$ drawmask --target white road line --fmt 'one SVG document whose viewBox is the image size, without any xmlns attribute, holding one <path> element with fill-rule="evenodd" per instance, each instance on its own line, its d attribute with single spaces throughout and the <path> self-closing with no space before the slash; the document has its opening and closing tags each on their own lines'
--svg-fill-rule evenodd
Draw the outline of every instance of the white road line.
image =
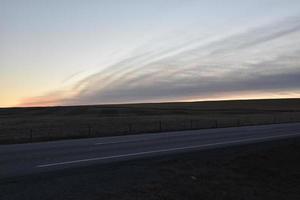
<svg viewBox="0 0 300 200">
<path fill-rule="evenodd" d="M 139 139 L 141 140 L 135 139 L 137 140 L 128 140 L 120 141 L 106 142 L 99 142 L 94 144 L 96 145 L 100 145 L 115 144 L 121 143 L 136 142 L 143 141 L 146 139 Z"/>
<path fill-rule="evenodd" d="M 95 161 L 111 159 L 118 158 L 122 158 L 134 156 L 151 154 L 158 153 L 169 152 L 181 150 L 194 149 L 204 147 L 216 146 L 221 145 L 230 144 L 234 144 L 244 142 L 257 141 L 261 140 L 278 138 L 292 136 L 300 135 L 300 133 L 295 133 L 297 134 L 286 134 L 274 136 L 261 137 L 257 138 L 242 139 L 229 141 L 206 144 L 190 146 L 173 148 L 157 150 L 141 152 L 125 154 L 117 155 L 102 157 L 98 157 L 85 159 L 70 161 L 53 163 L 38 165 L 36 167 L 40 168 L 56 166 L 62 165 L 73 164 L 84 162 L 88 162 Z"/>
</svg>

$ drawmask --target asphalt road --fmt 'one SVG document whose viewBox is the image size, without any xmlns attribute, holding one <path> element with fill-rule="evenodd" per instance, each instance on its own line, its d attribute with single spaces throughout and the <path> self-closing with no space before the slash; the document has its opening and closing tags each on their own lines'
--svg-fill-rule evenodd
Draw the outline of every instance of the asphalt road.
<svg viewBox="0 0 300 200">
<path fill-rule="evenodd" d="M 200 130 L 146 134 L 113 137 L 69 140 L 28 144 L 6 145 L 0 145 L 0 179 L 15 177 L 46 172 L 52 172 L 97 164 L 120 161 L 124 160 L 141 158 L 150 156 L 165 155 L 181 152 L 193 151 L 202 149 L 215 148 L 227 146 L 261 142 L 270 140 L 287 138 L 300 136 L 300 123 L 295 123 L 291 124 L 280 124 L 257 126 Z"/>
</svg>

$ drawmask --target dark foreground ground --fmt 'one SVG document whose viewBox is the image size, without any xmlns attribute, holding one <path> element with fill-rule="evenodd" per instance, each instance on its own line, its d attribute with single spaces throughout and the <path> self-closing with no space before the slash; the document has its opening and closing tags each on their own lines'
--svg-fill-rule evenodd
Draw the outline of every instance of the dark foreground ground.
<svg viewBox="0 0 300 200">
<path fill-rule="evenodd" d="M 111 164 L 87 167 L 63 171 L 54 174 L 50 173 L 0 180 L 0 200 L 16 199 L 29 200 L 51 199 L 64 200 L 88 199 L 86 200 L 103 199 L 137 199 L 141 200 L 170 199 L 178 200 L 187 199 L 256 199 L 300 199 L 300 138 L 290 139 L 248 145 L 201 151 L 141 160 L 120 162 Z"/>
</svg>

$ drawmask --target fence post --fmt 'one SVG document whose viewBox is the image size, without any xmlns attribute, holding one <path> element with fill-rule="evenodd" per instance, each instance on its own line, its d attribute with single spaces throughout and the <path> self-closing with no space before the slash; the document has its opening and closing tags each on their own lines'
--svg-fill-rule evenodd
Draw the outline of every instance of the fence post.
<svg viewBox="0 0 300 200">
<path fill-rule="evenodd" d="M 132 124 L 130 124 L 132 123 L 128 124 L 129 128 L 129 133 L 132 133 Z"/>
<path fill-rule="evenodd" d="M 162 129 L 162 121 L 160 119 L 159 124 L 159 130 L 161 133 Z"/>
<path fill-rule="evenodd" d="M 33 131 L 34 130 L 30 129 L 30 141 L 33 142 Z"/>
<path fill-rule="evenodd" d="M 215 128 L 218 128 L 218 120 L 215 120 Z"/>
<path fill-rule="evenodd" d="M 241 122 L 240 119 L 237 119 L 237 125 L 238 127 L 241 126 Z"/>
<path fill-rule="evenodd" d="M 58 126 L 58 131 L 60 136 L 61 135 L 63 137 L 64 137 L 64 133 L 63 128 L 64 127 Z"/>
<path fill-rule="evenodd" d="M 49 128 L 49 131 L 47 136 L 48 138 L 46 139 L 49 139 L 52 131 L 54 134 L 54 130 L 53 132 L 51 125 Z M 60 135 L 59 135 L 60 137 L 62 136 Z"/>
<path fill-rule="evenodd" d="M 92 128 L 90 124 L 88 127 L 88 135 L 91 136 L 92 134 Z"/>
</svg>

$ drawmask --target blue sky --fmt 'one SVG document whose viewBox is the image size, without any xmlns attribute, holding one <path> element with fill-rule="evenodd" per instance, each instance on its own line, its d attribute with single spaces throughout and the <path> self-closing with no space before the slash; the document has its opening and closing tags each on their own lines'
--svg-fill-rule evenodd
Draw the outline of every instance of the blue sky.
<svg viewBox="0 0 300 200">
<path fill-rule="evenodd" d="M 230 0 L 226 1 L 166 0 L 145 0 L 75 1 L 61 1 L 0 0 L 0 90 L 0 106 L 31 105 L 62 105 L 169 101 L 219 99 L 300 97 L 299 78 L 300 70 L 298 58 L 300 37 L 300 0 L 258 0 L 246 1 Z"/>
</svg>

